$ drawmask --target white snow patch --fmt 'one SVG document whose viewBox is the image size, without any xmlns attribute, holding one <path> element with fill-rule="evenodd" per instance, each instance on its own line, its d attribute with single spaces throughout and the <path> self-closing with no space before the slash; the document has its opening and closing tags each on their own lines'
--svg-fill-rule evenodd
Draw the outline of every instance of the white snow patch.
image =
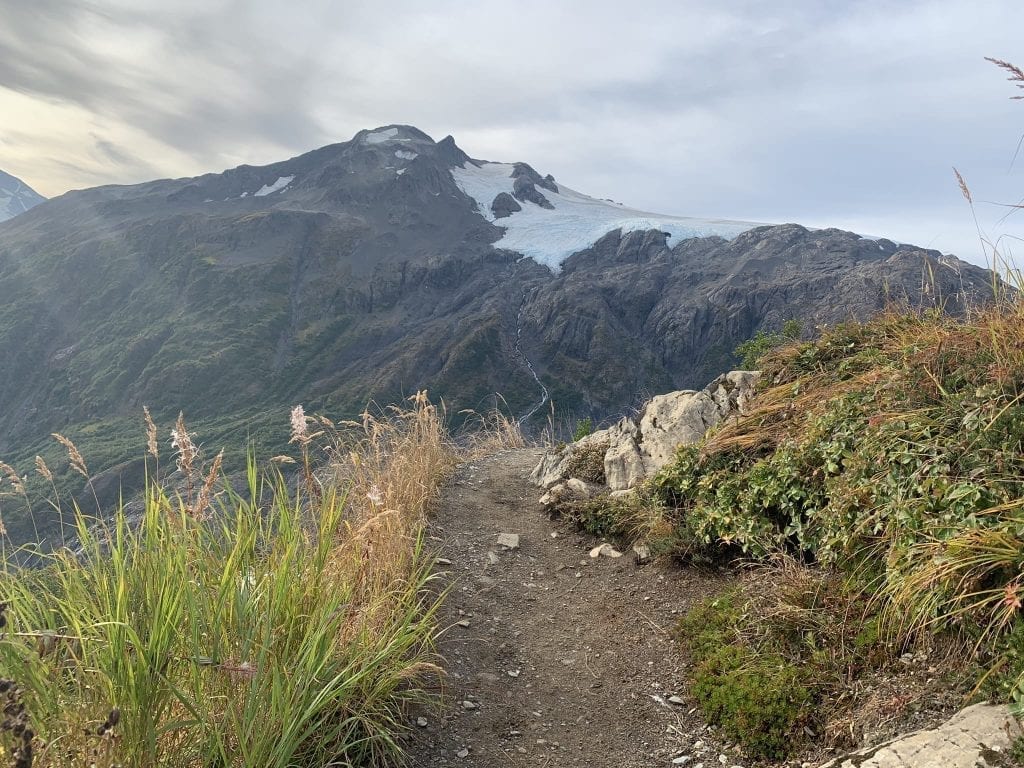
<svg viewBox="0 0 1024 768">
<path fill-rule="evenodd" d="M 292 176 L 280 177 L 272 184 L 263 186 L 258 191 L 254 193 L 254 196 L 261 197 L 283 190 L 294 180 L 295 176 L 293 174 Z"/>
<path fill-rule="evenodd" d="M 636 210 L 612 202 L 591 198 L 557 183 L 559 193 L 536 187 L 554 207 L 552 211 L 532 203 L 519 201 L 523 210 L 497 220 L 489 207 L 500 192 L 513 193 L 512 164 L 484 163 L 480 167 L 468 162 L 461 168 L 453 168 L 451 172 L 456 183 L 463 192 L 475 200 L 482 215 L 506 231 L 503 237 L 495 243 L 494 247 L 516 251 L 556 270 L 567 257 L 592 245 L 603 236 L 617 228 L 625 232 L 652 229 L 668 232 L 670 242 L 696 237 L 716 235 L 729 239 L 761 224 L 750 222 L 670 216 Z"/>
<path fill-rule="evenodd" d="M 395 138 L 398 134 L 398 128 L 389 128 L 368 133 L 364 138 L 365 143 L 370 144 L 377 144 L 384 143 Z"/>
<path fill-rule="evenodd" d="M 402 150 L 398 150 L 395 152 L 395 156 L 401 159 L 408 160 L 410 161 L 416 158 L 418 154 L 414 152 Z"/>
<path fill-rule="evenodd" d="M 242 198 L 244 198 L 248 196 L 250 192 L 246 191 L 239 196 Z"/>
<path fill-rule="evenodd" d="M 402 176 L 400 175 L 404 174 L 407 169 L 403 168 L 401 169 L 397 169 L 396 171 L 396 175 L 398 176 Z"/>
</svg>

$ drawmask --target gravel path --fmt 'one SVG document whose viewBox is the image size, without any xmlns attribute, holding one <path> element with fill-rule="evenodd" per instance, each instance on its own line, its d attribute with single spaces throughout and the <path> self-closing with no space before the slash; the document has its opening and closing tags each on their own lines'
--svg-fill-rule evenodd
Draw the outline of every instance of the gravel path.
<svg viewBox="0 0 1024 768">
<path fill-rule="evenodd" d="M 601 543 L 546 518 L 536 502 L 540 494 L 527 478 L 540 455 L 538 450 L 507 451 L 460 467 L 445 492 L 430 532 L 450 592 L 441 621 L 447 628 L 439 644 L 450 674 L 442 710 L 424 715 L 412 733 L 410 765 L 464 767 L 528 766 L 622 768 L 679 764 L 704 767 L 744 765 L 735 752 L 715 740 L 688 705 L 670 702 L 670 697 L 682 694 L 681 660 L 670 634 L 680 615 L 695 601 L 723 586 L 715 575 L 649 565 L 638 566 L 632 556 L 589 558 L 590 549 Z M 518 548 L 504 548 L 497 543 L 500 533 L 518 534 Z"/>
</svg>

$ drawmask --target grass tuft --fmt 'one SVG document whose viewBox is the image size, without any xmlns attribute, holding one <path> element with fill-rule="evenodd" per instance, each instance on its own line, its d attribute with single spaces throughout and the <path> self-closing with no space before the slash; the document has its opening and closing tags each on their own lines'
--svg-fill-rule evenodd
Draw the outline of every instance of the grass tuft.
<svg viewBox="0 0 1024 768">
<path fill-rule="evenodd" d="M 28 725 L 0 731 L 5 752 L 35 766 L 194 765 L 226 767 L 261 766 L 386 765 L 399 759 L 407 705 L 433 697 L 441 671 L 433 649 L 439 600 L 422 534 L 427 511 L 458 455 L 439 411 L 421 392 L 406 407 L 364 413 L 362 421 L 335 426 L 325 418 L 302 415 L 300 448 L 304 468 L 328 460 L 329 469 L 317 469 L 315 494 L 304 470 L 292 484 L 274 467 L 261 471 L 251 453 L 243 479 L 223 477 L 220 454 L 204 467 L 200 450 L 179 417 L 172 433 L 180 478 L 177 492 L 149 483 L 140 513 L 123 504 L 104 520 L 71 510 L 78 547 L 44 555 L 40 568 L 20 570 L 9 564 L 0 577 L 0 603 L 6 632 L 0 638 L 0 686 Z M 75 465 L 86 468 L 70 440 L 59 438 Z M 147 440 L 155 444 L 156 426 L 147 418 Z M 330 438 L 322 449 L 313 442 L 317 431 Z"/>
</svg>

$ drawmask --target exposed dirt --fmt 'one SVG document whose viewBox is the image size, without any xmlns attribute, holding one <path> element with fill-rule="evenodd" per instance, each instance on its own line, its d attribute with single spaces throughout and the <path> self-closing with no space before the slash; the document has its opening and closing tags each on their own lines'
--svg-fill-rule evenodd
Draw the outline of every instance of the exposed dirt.
<svg viewBox="0 0 1024 768">
<path fill-rule="evenodd" d="M 588 556 L 601 541 L 575 531 L 565 523 L 547 519 L 537 502 L 540 492 L 527 478 L 543 451 L 526 449 L 504 452 L 460 466 L 446 488 L 429 532 L 444 587 L 451 589 L 439 619 L 445 630 L 438 648 L 446 663 L 448 678 L 442 709 L 414 713 L 408 760 L 414 768 L 524 766 L 624 768 L 677 765 L 706 768 L 769 766 L 746 757 L 737 746 L 723 742 L 684 696 L 685 658 L 671 635 L 678 620 L 695 602 L 722 591 L 736 576 L 659 564 L 638 565 L 631 551 L 618 558 Z M 831 726 L 850 730 L 872 743 L 918 727 L 933 727 L 957 707 L 958 695 L 943 694 L 936 670 L 917 660 L 902 674 L 864 682 L 874 693 L 849 721 Z M 778 766 L 818 766 L 834 752 L 810 743 L 801 754 Z M 519 548 L 501 547 L 498 534 L 518 534 Z"/>
<path fill-rule="evenodd" d="M 670 764 L 676 756 L 693 755 L 689 764 L 721 765 L 719 755 L 726 754 L 725 766 L 749 764 L 717 741 L 690 706 L 669 703 L 669 696 L 683 696 L 682 661 L 670 635 L 674 624 L 692 603 L 723 587 L 723 577 L 653 565 L 638 566 L 630 552 L 619 558 L 589 557 L 589 550 L 600 542 L 548 520 L 537 505 L 538 491 L 527 478 L 542 453 L 531 449 L 507 452 L 461 466 L 446 490 L 431 531 L 451 588 L 441 623 L 448 627 L 439 645 L 450 672 L 442 715 L 425 715 L 427 726 L 414 728 L 410 763 L 415 766 L 530 766 L 620 768 Z M 519 549 L 504 549 L 496 543 L 500 533 L 519 534 Z"/>
</svg>

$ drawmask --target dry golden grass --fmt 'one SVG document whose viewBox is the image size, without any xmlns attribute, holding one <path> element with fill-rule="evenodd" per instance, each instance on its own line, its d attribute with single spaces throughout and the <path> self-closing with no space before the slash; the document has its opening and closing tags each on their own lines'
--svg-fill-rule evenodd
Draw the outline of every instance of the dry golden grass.
<svg viewBox="0 0 1024 768">
<path fill-rule="evenodd" d="M 278 457 L 278 464 L 298 464 L 294 483 L 272 470 L 261 478 L 252 456 L 247 465 L 249 493 L 241 496 L 222 476 L 222 456 L 206 461 L 180 416 L 172 432 L 177 470 L 170 493 L 151 486 L 141 521 L 131 520 L 121 508 L 101 522 L 74 512 L 81 554 L 55 553 L 44 570 L 0 573 L 0 605 L 18 605 L 0 642 L 0 674 L 24 685 L 39 735 L 34 765 L 171 765 L 276 766 L 323 765 L 335 759 L 368 766 L 394 763 L 402 750 L 395 736 L 405 727 L 404 706 L 435 691 L 441 672 L 434 650 L 435 612 L 444 594 L 435 587 L 423 534 L 429 511 L 456 462 L 468 456 L 523 445 L 517 423 L 497 413 L 480 421 L 483 431 L 458 443 L 448 433 L 444 412 L 421 391 L 404 406 L 365 410 L 360 420 L 338 424 L 296 408 L 291 411 L 292 436 L 301 458 Z M 85 461 L 69 438 L 58 436 L 77 472 L 85 472 Z M 156 460 L 157 427 L 145 418 L 148 454 Z M 113 705 L 120 709 L 120 724 L 96 731 Z M 20 491 L 18 474 L 3 464 L 0 481 Z M 50 470 L 40 459 L 36 469 L 45 476 Z M 52 646 L 45 654 L 36 650 L 43 640 Z"/>
</svg>

